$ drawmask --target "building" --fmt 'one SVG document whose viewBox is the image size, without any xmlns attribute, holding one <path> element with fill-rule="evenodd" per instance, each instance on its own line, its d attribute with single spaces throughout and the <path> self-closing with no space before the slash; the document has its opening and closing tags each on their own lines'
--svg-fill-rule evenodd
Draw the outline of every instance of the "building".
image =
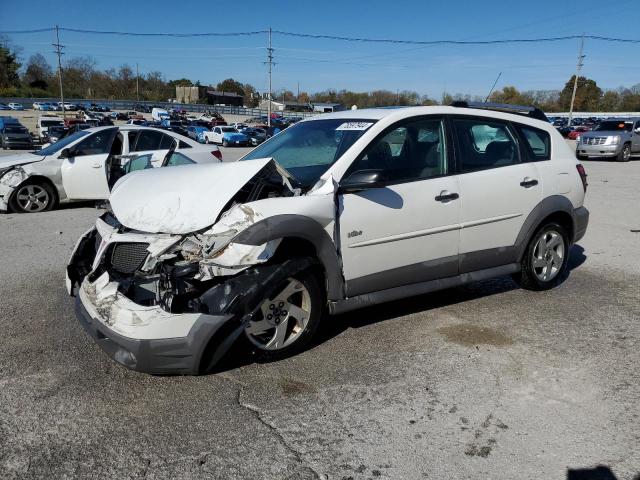
<svg viewBox="0 0 640 480">
<path fill-rule="evenodd" d="M 216 90 L 212 87 L 200 86 L 176 86 L 176 99 L 178 103 L 193 103 L 217 105 L 243 106 L 244 100 L 244 96 L 231 92 L 225 92 Z"/>
<path fill-rule="evenodd" d="M 327 113 L 340 111 L 347 110 L 343 104 L 335 103 L 313 103 L 313 111 L 316 112 Z"/>
<path fill-rule="evenodd" d="M 295 101 L 281 101 L 271 100 L 271 111 L 276 112 L 281 112 L 285 111 L 290 112 L 308 112 L 312 111 L 312 107 L 307 103 L 303 103 Z M 263 110 L 269 110 L 269 100 L 264 100 L 259 104 L 259 108 Z"/>
</svg>

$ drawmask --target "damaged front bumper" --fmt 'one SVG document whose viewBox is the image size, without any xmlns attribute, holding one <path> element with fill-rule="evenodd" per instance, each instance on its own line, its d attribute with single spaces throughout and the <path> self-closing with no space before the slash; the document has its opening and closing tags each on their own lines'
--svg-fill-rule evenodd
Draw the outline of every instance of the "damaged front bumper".
<svg viewBox="0 0 640 480">
<path fill-rule="evenodd" d="M 120 364 L 137 371 L 156 374 L 200 374 L 202 356 L 209 341 L 233 318 L 233 314 L 221 315 L 189 314 L 171 314 L 158 307 L 142 307 L 116 293 L 99 298 L 95 292 L 95 287 L 85 280 L 76 299 L 75 307 L 77 319 L 85 330 L 108 355 Z M 109 290 L 107 282 L 101 291 Z"/>
<path fill-rule="evenodd" d="M 289 259 L 277 264 L 262 264 L 274 253 L 268 244 L 248 250 L 240 244 L 229 243 L 215 259 L 219 264 L 186 262 L 178 248 L 193 247 L 193 241 L 178 236 L 157 234 L 151 235 L 124 229 L 108 213 L 96 222 L 96 228 L 87 231 L 77 243 L 67 268 L 66 288 L 72 296 L 77 291 L 76 314 L 83 327 L 106 353 L 126 367 L 139 371 L 157 374 L 197 374 L 210 369 L 226 352 L 258 312 L 262 302 L 271 295 L 291 276 L 310 267 L 315 262 L 308 258 Z"/>
<path fill-rule="evenodd" d="M 0 173 L 0 211 L 5 212 L 9 210 L 9 204 L 11 196 L 17 187 L 29 177 L 29 176 L 21 166 L 17 166 L 9 168 L 5 171 Z"/>
</svg>

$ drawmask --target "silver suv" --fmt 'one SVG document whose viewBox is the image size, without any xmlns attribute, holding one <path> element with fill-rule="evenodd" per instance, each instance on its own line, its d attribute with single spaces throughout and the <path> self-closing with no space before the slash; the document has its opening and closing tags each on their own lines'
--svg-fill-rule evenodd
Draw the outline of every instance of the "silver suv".
<svg viewBox="0 0 640 480">
<path fill-rule="evenodd" d="M 592 157 L 606 157 L 613 158 L 618 161 L 629 161 L 632 155 L 640 155 L 640 118 L 627 118 L 615 119 L 606 119 L 598 124 L 593 131 L 587 132 L 581 135 L 578 139 L 576 155 L 578 159 L 582 160 Z"/>
</svg>

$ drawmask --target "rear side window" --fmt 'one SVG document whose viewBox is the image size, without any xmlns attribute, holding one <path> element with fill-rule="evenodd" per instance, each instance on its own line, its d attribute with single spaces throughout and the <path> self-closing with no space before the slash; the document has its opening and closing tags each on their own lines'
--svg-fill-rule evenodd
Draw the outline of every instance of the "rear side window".
<svg viewBox="0 0 640 480">
<path fill-rule="evenodd" d="M 135 147 L 133 151 L 143 151 L 156 150 L 160 149 L 160 143 L 164 134 L 161 132 L 150 130 L 145 130 L 140 132 L 136 141 Z"/>
<path fill-rule="evenodd" d="M 516 127 L 526 141 L 525 144 L 525 149 L 531 159 L 535 161 L 546 160 L 550 160 L 551 156 L 550 137 L 549 133 L 543 130 L 528 126 L 520 125 L 516 125 Z"/>
<path fill-rule="evenodd" d="M 176 144 L 175 143 L 174 138 L 169 135 L 164 134 L 160 144 L 160 149 L 162 150 L 166 149 L 170 149 L 172 145 Z"/>
<path fill-rule="evenodd" d="M 460 167 L 461 173 L 469 172 L 512 165 L 520 163 L 518 143 L 507 123 L 490 119 L 464 119 L 456 118 L 453 122 L 460 149 Z"/>
</svg>

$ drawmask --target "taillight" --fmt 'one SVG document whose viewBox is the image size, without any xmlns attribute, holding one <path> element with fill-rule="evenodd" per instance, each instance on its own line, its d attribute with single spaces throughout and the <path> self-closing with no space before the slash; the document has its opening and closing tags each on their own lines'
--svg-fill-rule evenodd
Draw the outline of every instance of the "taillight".
<svg viewBox="0 0 640 480">
<path fill-rule="evenodd" d="M 585 193 L 588 185 L 587 180 L 587 175 L 584 168 L 582 164 L 577 164 L 576 167 L 580 176 L 583 186 Z"/>
<path fill-rule="evenodd" d="M 211 152 L 213 156 L 217 158 L 221 161 L 222 161 L 222 152 L 219 150 L 215 150 Z"/>
</svg>

